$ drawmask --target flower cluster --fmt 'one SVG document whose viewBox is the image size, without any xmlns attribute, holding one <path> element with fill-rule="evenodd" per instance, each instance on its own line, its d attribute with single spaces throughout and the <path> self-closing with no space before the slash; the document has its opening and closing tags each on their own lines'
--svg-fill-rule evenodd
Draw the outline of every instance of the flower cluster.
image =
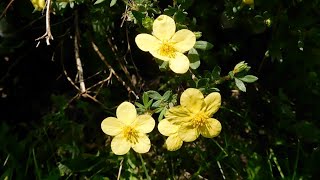
<svg viewBox="0 0 320 180">
<path fill-rule="evenodd" d="M 169 151 L 173 151 L 177 150 L 182 146 L 183 142 L 190 142 L 194 141 L 201 135 L 207 138 L 212 138 L 218 136 L 222 128 L 220 122 L 211 116 L 217 112 L 221 104 L 221 97 L 218 92 L 214 92 L 205 97 L 200 90 L 192 88 L 188 88 L 181 94 L 180 101 L 180 105 L 172 107 L 167 111 L 164 119 L 159 122 L 158 129 L 161 134 L 167 137 L 165 144 Z M 174 20 L 170 17 L 166 15 L 161 15 L 153 21 L 153 30 L 152 35 L 143 33 L 136 36 L 135 41 L 138 47 L 142 50 L 150 53 L 156 58 L 164 61 L 168 61 L 170 69 L 175 73 L 182 74 L 188 71 L 190 63 L 188 58 L 184 53 L 190 50 L 196 44 L 196 35 L 191 31 L 186 29 L 182 29 L 176 32 L 176 25 Z M 131 148 L 138 153 L 145 153 L 149 151 L 151 146 L 150 140 L 146 134 L 151 132 L 155 126 L 155 121 L 150 114 L 138 115 L 135 106 L 128 102 L 124 102 L 118 106 L 116 113 L 116 117 L 109 117 L 103 120 L 101 124 L 102 131 L 106 134 L 114 137 L 111 142 L 111 150 L 117 155 L 125 155 Z"/>
<path fill-rule="evenodd" d="M 221 104 L 221 97 L 218 92 L 214 92 L 210 94 L 204 98 L 203 94 L 197 89 L 189 88 L 182 93 L 180 100 L 180 105 L 170 108 L 166 114 L 164 119 L 158 124 L 158 129 L 160 133 L 168 137 L 166 141 L 166 146 L 168 150 L 173 151 L 177 150 L 182 146 L 183 142 L 191 142 L 195 140 L 201 135 L 207 138 L 211 138 L 215 137 L 219 135 L 222 128 L 220 122 L 213 118 L 211 118 L 213 114 L 217 112 Z"/>
</svg>

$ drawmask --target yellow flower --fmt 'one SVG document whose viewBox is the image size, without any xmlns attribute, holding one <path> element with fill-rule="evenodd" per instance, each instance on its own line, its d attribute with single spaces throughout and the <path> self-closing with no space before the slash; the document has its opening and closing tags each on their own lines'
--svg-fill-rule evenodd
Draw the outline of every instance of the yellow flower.
<svg viewBox="0 0 320 180">
<path fill-rule="evenodd" d="M 218 92 L 214 92 L 210 94 L 204 98 L 203 94 L 197 89 L 189 88 L 182 93 L 180 100 L 180 105 L 169 109 L 165 116 L 164 122 L 168 121 L 173 124 L 178 126 L 177 132 L 179 137 L 186 142 L 191 142 L 195 140 L 201 135 L 207 138 L 212 138 L 218 136 L 220 133 L 222 128 L 221 124 L 217 119 L 211 118 L 213 114 L 217 112 L 220 107 L 221 103 L 221 97 Z"/>
<path fill-rule="evenodd" d="M 183 142 L 181 138 L 180 138 L 178 134 L 178 130 L 180 126 L 179 125 L 175 125 L 169 122 L 168 120 L 164 119 L 158 124 L 158 129 L 160 133 L 166 136 L 170 136 L 167 139 L 165 143 L 166 147 L 169 151 L 174 151 L 178 150 L 182 146 Z"/>
<path fill-rule="evenodd" d="M 143 33 L 136 36 L 135 41 L 137 45 L 142 51 L 149 52 L 155 57 L 161 60 L 165 61 L 169 61 L 169 65 L 170 69 L 176 73 L 182 74 L 187 72 L 189 68 L 190 63 L 188 57 L 183 54 L 185 52 L 191 49 L 195 45 L 196 39 L 195 35 L 192 31 L 185 29 L 180 30 L 176 32 L 176 26 L 174 20 L 170 17 L 166 15 L 161 15 L 157 18 L 156 18 L 153 24 L 153 35 Z"/>
<path fill-rule="evenodd" d="M 127 153 L 132 147 L 135 152 L 141 153 L 145 153 L 149 151 L 151 145 L 150 140 L 146 134 L 150 132 L 154 129 L 155 124 L 155 120 L 149 115 L 138 115 L 134 105 L 128 102 L 123 102 L 117 107 L 116 114 L 117 118 L 113 117 L 109 117 L 103 120 L 101 124 L 101 128 L 104 133 L 108 135 L 115 136 L 111 143 L 111 148 L 113 152 L 117 155 L 123 155 Z"/>
<path fill-rule="evenodd" d="M 243 0 L 243 3 L 249 5 L 253 5 L 254 4 L 254 0 Z"/>
<path fill-rule="evenodd" d="M 46 2 L 45 0 L 31 0 L 32 3 L 35 9 L 35 10 L 40 11 L 44 9 Z"/>
</svg>

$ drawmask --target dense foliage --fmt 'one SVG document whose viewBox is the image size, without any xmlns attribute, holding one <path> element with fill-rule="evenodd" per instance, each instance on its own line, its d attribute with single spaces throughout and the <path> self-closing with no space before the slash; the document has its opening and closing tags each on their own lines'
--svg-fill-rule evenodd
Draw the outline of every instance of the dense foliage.
<svg viewBox="0 0 320 180">
<path fill-rule="evenodd" d="M 320 110 L 320 18 L 320 0 L 242 0 L 175 0 L 171 1 L 147 0 L 47 0 L 48 4 L 43 0 L 22 1 L 6 0 L 0 2 L 0 144 L 0 179 L 275 179 L 314 179 L 319 176 L 318 165 L 320 158 Z M 117 107 L 126 100 L 136 105 L 138 114 L 151 114 L 157 125 L 165 118 L 169 109 L 180 104 L 181 94 L 188 88 L 199 89 L 206 97 L 216 91 L 220 93 L 222 100 L 220 108 L 213 116 L 221 122 L 222 130 L 218 137 L 210 138 L 200 137 L 192 142 L 184 142 L 181 148 L 175 151 L 168 151 L 164 145 L 166 139 L 156 127 L 147 135 L 151 141 L 151 148 L 147 153 L 139 154 L 132 150 L 124 155 L 116 155 L 111 149 L 112 137 L 104 134 L 100 124 L 106 117 L 116 117 Z M 135 38 L 142 33 L 152 34 L 153 24 L 159 15 L 166 15 L 174 19 L 177 30 L 188 29 L 193 32 L 196 38 L 195 46 L 184 53 L 191 62 L 188 72 L 176 73 L 170 61 L 154 58 L 152 53 L 144 52 L 137 45 Z"/>
</svg>

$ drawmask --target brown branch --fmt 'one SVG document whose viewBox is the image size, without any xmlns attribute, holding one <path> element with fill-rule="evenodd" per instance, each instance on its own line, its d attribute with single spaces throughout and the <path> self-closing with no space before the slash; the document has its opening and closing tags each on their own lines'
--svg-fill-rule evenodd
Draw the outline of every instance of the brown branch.
<svg viewBox="0 0 320 180">
<path fill-rule="evenodd" d="M 46 44 L 49 45 L 50 45 L 50 39 L 53 40 L 53 37 L 51 33 L 50 20 L 50 14 L 51 4 L 51 0 L 47 0 L 46 3 L 46 30 L 45 34 L 35 40 L 35 41 L 39 41 L 37 45 L 37 47 L 40 43 L 41 38 L 42 39 L 46 39 Z"/>
<path fill-rule="evenodd" d="M 134 95 L 136 99 L 140 99 L 139 98 L 136 94 L 123 80 L 115 71 L 112 67 L 108 62 L 104 56 L 99 50 L 95 43 L 92 40 L 91 43 L 94 50 L 98 55 L 100 58 L 104 63 L 112 74 L 116 77 L 118 81 L 122 83 L 122 85 L 126 88 L 128 92 L 133 94 Z"/>
<path fill-rule="evenodd" d="M 79 11 L 75 10 L 75 30 L 74 45 L 75 57 L 76 61 L 76 65 L 78 73 L 78 78 L 80 85 L 80 89 L 81 93 L 87 92 L 86 91 L 86 89 L 83 76 L 83 72 L 82 63 L 80 58 L 79 49 L 79 43 L 78 41 L 80 36 L 79 34 L 78 17 L 78 12 Z"/>
<path fill-rule="evenodd" d="M 11 0 L 8 4 L 5 9 L 2 13 L 0 17 L 0 21 L 2 19 L 8 10 L 11 5 L 14 1 L 15 0 Z"/>
</svg>

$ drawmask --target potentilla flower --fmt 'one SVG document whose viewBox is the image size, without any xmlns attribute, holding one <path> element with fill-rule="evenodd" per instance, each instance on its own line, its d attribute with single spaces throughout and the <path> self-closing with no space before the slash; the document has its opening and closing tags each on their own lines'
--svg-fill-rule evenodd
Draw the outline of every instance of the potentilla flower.
<svg viewBox="0 0 320 180">
<path fill-rule="evenodd" d="M 180 98 L 180 105 L 170 108 L 165 115 L 165 120 L 173 124 L 178 126 L 178 135 L 183 141 L 187 142 L 191 142 L 195 140 L 201 135 L 207 138 L 212 138 L 218 136 L 220 133 L 222 128 L 221 124 L 217 119 L 211 118 L 213 114 L 217 112 L 220 107 L 221 103 L 221 97 L 220 93 L 216 92 L 211 93 L 204 98 L 204 97 L 200 90 L 192 88 L 189 88 L 183 92 Z"/>
<path fill-rule="evenodd" d="M 104 133 L 111 136 L 116 136 L 112 140 L 111 144 L 111 148 L 113 152 L 117 155 L 123 155 L 127 153 L 132 147 L 134 151 L 140 153 L 144 153 L 148 152 L 151 146 L 150 140 L 146 134 L 150 132 L 154 129 L 155 124 L 155 120 L 149 115 L 137 115 L 136 109 L 134 105 L 128 102 L 123 102 L 117 107 L 116 114 L 117 118 L 113 117 L 109 117 L 103 120 L 101 124 L 101 128 Z"/>
<path fill-rule="evenodd" d="M 157 18 L 156 18 L 153 24 L 153 30 L 152 35 L 143 33 L 136 36 L 135 41 L 137 45 L 142 51 L 149 52 L 155 57 L 159 59 L 164 61 L 168 61 L 170 69 L 176 73 L 182 74 L 187 72 L 189 68 L 190 63 L 188 57 L 185 55 L 183 53 L 191 49 L 195 45 L 196 39 L 195 35 L 192 31 L 185 29 L 180 30 L 176 32 L 176 28 L 175 21 L 170 17 L 166 15 L 161 15 Z"/>
</svg>

